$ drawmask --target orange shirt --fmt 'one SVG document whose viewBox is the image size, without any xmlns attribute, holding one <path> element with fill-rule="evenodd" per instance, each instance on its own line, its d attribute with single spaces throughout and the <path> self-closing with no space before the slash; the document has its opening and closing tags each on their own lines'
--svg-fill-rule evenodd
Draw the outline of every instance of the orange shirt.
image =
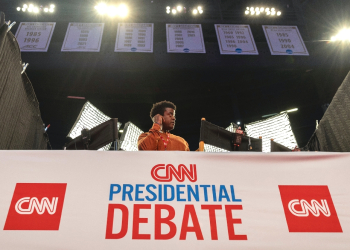
<svg viewBox="0 0 350 250">
<path fill-rule="evenodd" d="M 166 150 L 177 151 L 189 151 L 189 147 L 187 142 L 181 137 L 171 134 L 169 132 L 165 133 L 160 132 L 160 125 L 156 123 L 154 123 L 151 129 L 147 132 L 140 135 L 138 139 L 138 149 L 141 150 L 155 150 L 164 151 L 165 147 L 164 142 L 165 141 L 166 142 L 169 134 L 169 140 L 167 145 Z M 164 140 L 164 141 L 162 139 L 160 136 L 162 136 Z"/>
</svg>

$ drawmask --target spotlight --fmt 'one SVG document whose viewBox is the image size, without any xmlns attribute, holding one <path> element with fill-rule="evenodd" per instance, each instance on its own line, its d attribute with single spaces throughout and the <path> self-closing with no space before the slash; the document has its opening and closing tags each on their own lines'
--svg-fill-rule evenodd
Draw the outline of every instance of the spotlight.
<svg viewBox="0 0 350 250">
<path fill-rule="evenodd" d="M 102 15 L 106 13 L 107 9 L 107 5 L 105 3 L 101 3 L 96 6 L 95 5 L 95 9 L 99 12 L 98 13 Z"/>
<path fill-rule="evenodd" d="M 250 10 L 250 8 L 248 7 L 246 7 L 246 10 Z"/>
<path fill-rule="evenodd" d="M 259 7 L 256 7 L 255 10 L 256 12 L 259 11 Z"/>
<path fill-rule="evenodd" d="M 29 4 L 29 8 L 33 8 L 35 6 L 33 4 Z"/>
<path fill-rule="evenodd" d="M 264 7 L 261 7 L 260 10 L 260 12 L 264 12 Z"/>
<path fill-rule="evenodd" d="M 258 11 L 257 10 L 256 15 L 260 15 L 260 11 Z"/>
<path fill-rule="evenodd" d="M 126 17 L 128 14 L 128 9 L 126 5 L 122 4 L 121 4 L 118 9 L 118 13 L 120 17 Z"/>
<path fill-rule="evenodd" d="M 194 8 L 193 13 L 195 16 L 198 12 L 198 10 L 196 9 L 195 10 Z"/>
<path fill-rule="evenodd" d="M 250 11 L 254 11 L 254 7 L 252 7 L 251 6 Z"/>
<path fill-rule="evenodd" d="M 277 14 L 277 16 L 280 16 L 281 15 L 281 11 L 278 11 Z"/>
<path fill-rule="evenodd" d="M 172 9 L 172 14 L 176 14 L 178 12 L 174 9 Z"/>
<path fill-rule="evenodd" d="M 202 10 L 202 7 L 200 6 L 197 7 L 198 10 Z"/>
<path fill-rule="evenodd" d="M 275 11 L 275 8 L 271 8 L 271 12 Z"/>
<path fill-rule="evenodd" d="M 49 9 L 49 12 L 53 13 L 55 11 L 53 9 Z"/>
<path fill-rule="evenodd" d="M 50 6 L 51 9 L 54 9 L 55 7 L 54 3 L 53 5 L 52 3 Z"/>
<path fill-rule="evenodd" d="M 285 112 L 289 113 L 292 112 L 298 111 L 298 108 L 293 108 L 295 109 L 286 110 Z M 280 112 L 282 113 L 285 111 Z"/>
<path fill-rule="evenodd" d="M 170 9 L 167 9 L 166 12 L 168 15 L 170 13 Z"/>
<path fill-rule="evenodd" d="M 177 11 L 180 12 L 182 11 L 182 6 L 177 6 Z"/>
<path fill-rule="evenodd" d="M 28 8 L 28 12 L 32 12 L 34 10 L 32 8 Z"/>
<path fill-rule="evenodd" d="M 247 15 L 250 13 L 249 10 L 246 10 L 245 13 Z"/>
<path fill-rule="evenodd" d="M 22 8 L 22 11 L 25 12 L 26 12 L 26 8 Z"/>
<path fill-rule="evenodd" d="M 266 8 L 265 11 L 268 12 L 271 10 L 268 8 Z"/>
<path fill-rule="evenodd" d="M 48 12 L 50 10 L 48 8 L 44 8 L 44 12 Z"/>
<path fill-rule="evenodd" d="M 39 12 L 39 8 L 38 7 L 34 7 L 33 10 L 34 13 L 38 13 Z"/>
<path fill-rule="evenodd" d="M 266 15 L 270 15 L 271 13 L 269 10 L 266 14 Z"/>
<path fill-rule="evenodd" d="M 350 41 L 350 29 L 344 29 L 340 31 L 337 35 L 332 37 L 331 40 L 334 41 L 346 41 L 346 40 Z"/>
<path fill-rule="evenodd" d="M 24 3 L 23 8 L 27 9 L 25 8 L 28 8 L 28 6 L 29 5 L 25 4 Z"/>
<path fill-rule="evenodd" d="M 113 17 L 117 15 L 118 13 L 118 9 L 114 6 L 110 6 L 107 11 L 108 15 L 111 17 Z"/>
<path fill-rule="evenodd" d="M 271 15 L 275 15 L 276 13 L 277 12 L 273 11 L 272 10 Z"/>
<path fill-rule="evenodd" d="M 237 124 L 238 125 L 242 124 L 238 121 Z"/>
<path fill-rule="evenodd" d="M 203 10 L 201 8 L 198 12 L 200 13 L 198 14 L 202 14 L 203 12 Z M 249 12 L 249 11 L 248 10 L 248 12 Z"/>
<path fill-rule="evenodd" d="M 255 13 L 255 11 L 251 11 L 251 15 L 254 15 Z"/>
<path fill-rule="evenodd" d="M 167 6 L 166 9 L 169 10 L 170 10 L 170 6 Z"/>
<path fill-rule="evenodd" d="M 19 7 L 17 7 L 16 10 L 19 11 L 22 9 Z"/>
</svg>

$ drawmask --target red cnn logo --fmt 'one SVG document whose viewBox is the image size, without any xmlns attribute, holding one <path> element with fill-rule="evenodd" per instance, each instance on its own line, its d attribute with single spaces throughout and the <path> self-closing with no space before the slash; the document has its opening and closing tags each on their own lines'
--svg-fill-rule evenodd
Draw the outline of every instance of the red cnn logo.
<svg viewBox="0 0 350 250">
<path fill-rule="evenodd" d="M 59 230 L 61 216 L 67 183 L 17 183 L 15 189 L 4 228 L 4 230 Z"/>
<path fill-rule="evenodd" d="M 183 182 L 185 180 L 185 176 L 187 176 L 188 180 L 192 182 L 197 182 L 196 164 L 190 164 L 190 169 L 187 168 L 184 164 L 180 164 L 177 169 L 171 164 L 167 164 L 165 167 L 165 164 L 158 164 L 153 167 L 151 171 L 152 178 L 157 181 L 162 182 L 171 182 L 173 177 L 174 176 L 179 182 Z M 163 174 L 165 169 L 165 175 L 161 175 L 160 176 L 158 172 L 159 170 L 163 170 Z"/>
<path fill-rule="evenodd" d="M 289 230 L 289 232 L 343 232 L 334 206 L 328 187 L 329 186 L 286 186 L 280 185 L 279 188 L 282 201 L 287 222 Z"/>
</svg>

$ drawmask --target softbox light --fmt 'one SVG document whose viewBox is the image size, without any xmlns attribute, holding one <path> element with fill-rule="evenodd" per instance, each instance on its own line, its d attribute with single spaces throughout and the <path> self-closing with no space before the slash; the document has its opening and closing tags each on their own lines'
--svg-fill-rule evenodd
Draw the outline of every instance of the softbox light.
<svg viewBox="0 0 350 250">
<path fill-rule="evenodd" d="M 91 129 L 111 119 L 111 118 L 106 115 L 98 109 L 88 101 L 87 101 L 82 108 L 82 109 L 73 126 L 68 135 L 70 137 L 73 139 L 81 135 L 81 130 L 85 128 L 90 130 Z M 106 151 L 110 149 L 112 143 L 109 143 L 109 144 L 99 149 L 100 150 Z M 118 129 L 120 129 L 121 124 L 122 123 L 118 122 Z"/>
<path fill-rule="evenodd" d="M 143 131 L 137 127 L 137 126 L 130 122 L 127 122 L 124 127 L 123 132 L 121 136 L 121 144 L 120 148 L 125 151 L 138 151 L 138 140 L 139 136 L 143 133 Z"/>
<path fill-rule="evenodd" d="M 245 130 L 248 136 L 255 138 L 259 138 L 259 136 L 262 136 L 263 152 L 271 152 L 271 139 L 274 139 L 274 141 L 290 149 L 294 149 L 297 145 L 298 146 L 293 132 L 291 126 L 289 118 L 287 112 L 283 112 L 279 114 L 269 118 L 251 123 L 245 125 Z"/>
</svg>

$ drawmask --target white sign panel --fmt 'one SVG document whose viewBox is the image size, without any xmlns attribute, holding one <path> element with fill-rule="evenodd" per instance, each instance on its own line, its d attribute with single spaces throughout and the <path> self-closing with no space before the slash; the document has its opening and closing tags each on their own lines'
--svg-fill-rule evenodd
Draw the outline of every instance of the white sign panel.
<svg viewBox="0 0 350 250">
<path fill-rule="evenodd" d="M 202 31 L 201 24 L 166 24 L 167 46 L 167 53 L 206 53 Z"/>
<path fill-rule="evenodd" d="M 221 55 L 222 54 L 248 55 L 259 55 L 256 45 L 249 25 L 245 25 L 223 24 L 215 24 L 215 27 L 219 45 Z"/>
<path fill-rule="evenodd" d="M 115 48 L 115 52 L 140 52 L 153 53 L 153 27 L 154 27 L 153 23 L 119 23 L 118 28 L 116 41 Z"/>
<path fill-rule="evenodd" d="M 263 29 L 270 49 L 272 55 L 292 55 L 309 56 L 307 49 L 301 36 L 297 26 L 277 26 L 263 25 Z"/>
<path fill-rule="evenodd" d="M 61 51 L 66 52 L 66 51 L 71 52 L 99 52 L 101 44 L 104 26 L 104 23 L 69 23 L 68 27 L 64 41 Z"/>
<path fill-rule="evenodd" d="M 311 250 L 350 250 L 350 181 L 350 153 L 315 153 L 301 152 L 279 153 L 216 153 L 181 152 L 135 152 L 113 151 L 106 152 L 86 151 L 0 151 L 0 241 L 1 249 L 24 249 L 28 250 L 55 249 L 75 249 L 79 250 L 112 249 L 254 249 L 263 250 L 280 249 L 287 250 L 304 249 Z"/>
<path fill-rule="evenodd" d="M 19 26 L 15 35 L 19 45 L 21 52 L 47 52 L 56 23 L 54 22 L 21 22 Z"/>
</svg>

